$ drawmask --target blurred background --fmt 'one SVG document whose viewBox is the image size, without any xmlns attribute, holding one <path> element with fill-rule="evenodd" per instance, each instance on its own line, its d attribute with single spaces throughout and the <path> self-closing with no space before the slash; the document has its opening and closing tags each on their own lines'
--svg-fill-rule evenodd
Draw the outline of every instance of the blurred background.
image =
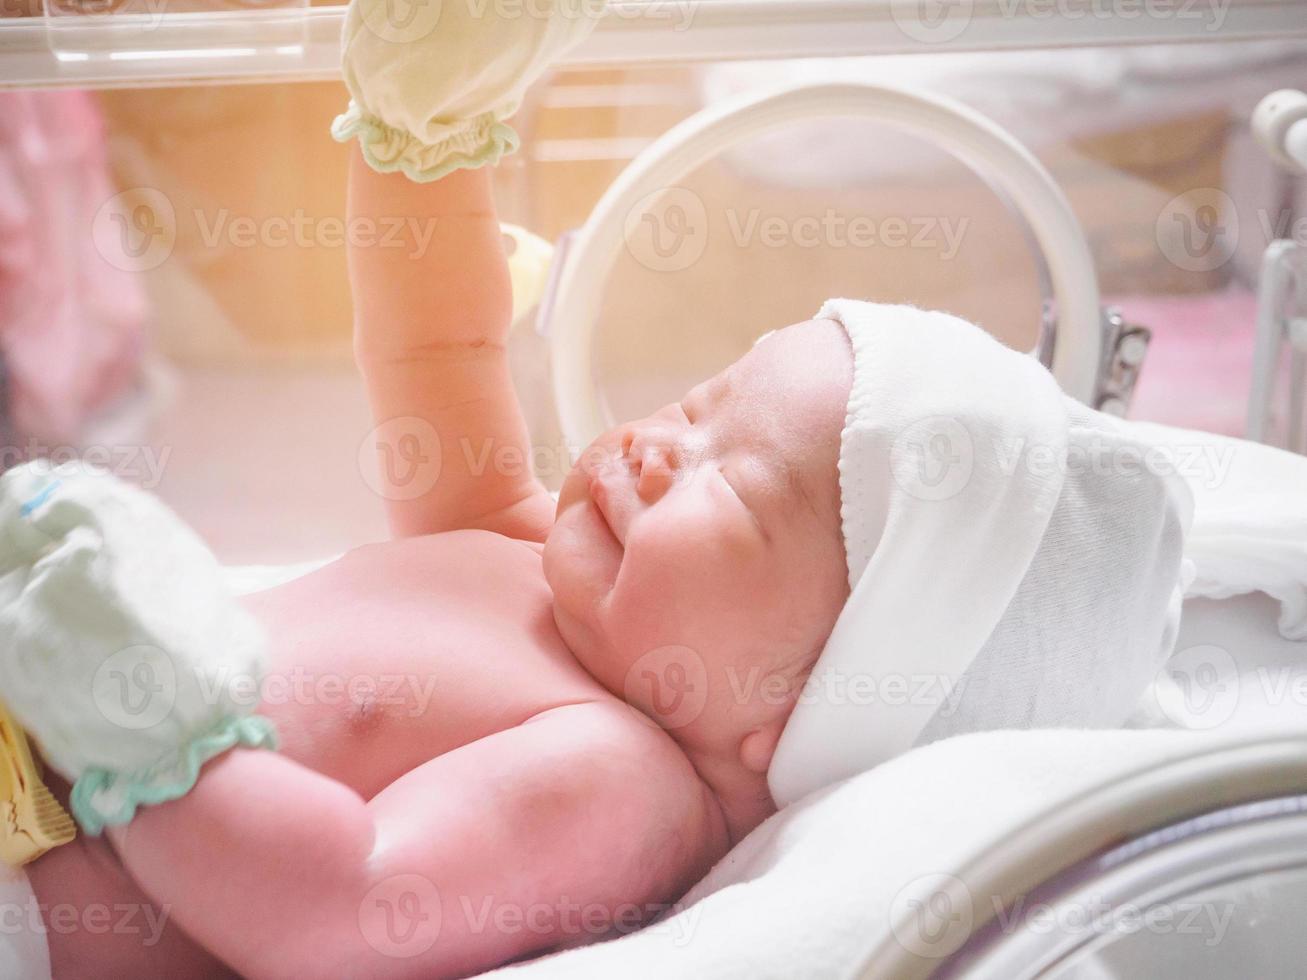
<svg viewBox="0 0 1307 980">
<path fill-rule="evenodd" d="M 0 91 L 0 415 L 9 466 L 31 449 L 106 456 L 113 469 L 156 490 L 232 564 L 319 558 L 385 535 L 381 506 L 360 474 L 359 451 L 372 427 L 350 354 L 351 310 L 345 270 L 344 193 L 348 154 L 327 132 L 346 99 L 342 84 L 323 82 L 77 91 Z M 1069 197 L 1090 242 L 1104 298 L 1154 333 L 1131 416 L 1234 434 L 1243 432 L 1251 366 L 1257 274 L 1262 252 L 1274 237 L 1307 237 L 1307 182 L 1274 169 L 1247 131 L 1248 112 L 1267 91 L 1307 81 L 1307 42 L 1278 41 L 706 64 L 560 73 L 536 89 L 515 120 L 524 148 L 495 171 L 502 218 L 551 241 L 581 225 L 605 189 L 637 153 L 674 124 L 716 100 L 787 80 L 852 79 L 916 85 L 960 99 L 1012 131 L 1047 166 Z M 662 263 L 647 245 L 624 250 L 607 278 L 598 349 L 599 382 L 619 418 L 650 411 L 740 356 L 760 333 L 810 317 L 827 296 L 844 295 L 942 308 L 977 321 L 1008 344 L 1028 350 L 1036 340 L 1042 301 L 1036 264 L 1021 227 L 981 179 L 932 146 L 868 123 L 827 119 L 790 127 L 727 154 L 681 182 L 691 219 L 708 230 L 691 262 Z M 514 371 L 545 459 L 560 449 L 548 389 L 548 346 L 530 309 L 517 311 Z M 1219 246 L 1195 251 L 1184 236 L 1196 228 Z"/>
</svg>

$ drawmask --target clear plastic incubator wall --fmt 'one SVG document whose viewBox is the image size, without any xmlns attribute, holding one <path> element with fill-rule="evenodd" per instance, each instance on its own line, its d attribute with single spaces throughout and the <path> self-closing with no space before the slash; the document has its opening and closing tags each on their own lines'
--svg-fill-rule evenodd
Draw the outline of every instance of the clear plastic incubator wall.
<svg viewBox="0 0 1307 980">
<path fill-rule="evenodd" d="M 369 419 L 351 368 L 345 235 L 387 230 L 345 228 L 343 193 L 347 151 L 327 136 L 344 91 L 336 78 L 342 7 L 181 0 L 91 4 L 9 0 L 0 29 L 4 217 L 1 265 L 5 444 L 30 450 L 133 444 L 108 462 L 157 490 L 231 563 L 321 558 L 384 533 L 342 433 L 367 434 Z M 1259 287 L 1268 246 L 1307 241 L 1307 182 L 1255 139 L 1249 117 L 1263 96 L 1307 81 L 1307 6 L 1242 0 L 978 3 L 914 5 L 715 1 L 620 4 L 516 117 L 524 148 L 496 171 L 502 217 L 536 236 L 523 247 L 517 378 L 536 427 L 537 467 L 557 481 L 562 454 L 549 373 L 549 249 L 583 224 L 608 185 L 654 140 L 704 107 L 779 85 L 851 82 L 906 85 L 958 100 L 1006 129 L 1048 169 L 1074 210 L 1090 254 L 1101 306 L 1127 335 L 1110 408 L 1136 417 L 1242 436 L 1256 422 L 1258 437 L 1284 445 L 1303 431 L 1290 423 L 1291 344 L 1283 344 L 1265 411 L 1251 411 L 1258 330 Z M 1058 313 L 1046 256 L 1002 190 L 929 137 L 865 117 L 837 114 L 786 123 L 727 147 L 683 177 L 605 261 L 592 373 L 615 417 L 632 417 L 737 358 L 764 325 L 810 317 L 811 296 L 848 295 L 946 309 L 978 322 L 1010 345 L 1035 348 Z M 1271 296 L 1283 321 L 1297 296 Z M 292 506 L 304 521 L 278 520 Z"/>
<path fill-rule="evenodd" d="M 764 330 L 812 317 L 815 297 L 846 296 L 949 310 L 1044 360 L 1072 394 L 1109 413 L 1307 450 L 1307 2 L 1260 0 L 614 0 L 599 27 L 529 98 L 514 121 L 523 145 L 493 176 L 514 270 L 513 372 L 534 438 L 532 465 L 555 490 L 592 418 L 643 415 L 740 357 Z M 347 223 L 344 198 L 349 150 L 328 135 L 345 99 L 337 55 L 343 5 L 250 0 L 0 0 L 0 447 L 0 471 L 39 454 L 93 460 L 161 495 L 229 565 L 282 565 L 320 560 L 386 535 L 383 512 L 363 472 L 372 422 L 352 359 L 346 245 L 353 235 L 381 240 L 394 229 Z M 1219 950 L 1174 929 L 1113 933 L 1114 945 L 1048 948 L 1039 930 L 975 934 L 937 976 L 1290 976 L 1307 955 L 1300 925 L 1307 900 L 1307 839 L 1301 778 L 1266 784 L 1208 801 L 1209 823 L 1191 824 L 1193 807 L 1156 805 L 1167 834 L 1143 818 L 1104 834 L 1095 855 L 1036 885 L 1063 897 L 1092 877 L 1105 895 L 1225 895 L 1232 915 Z M 892 110 L 862 111 L 848 87 L 887 85 L 943 97 L 991 121 L 1051 173 L 1081 233 L 1068 246 L 1023 173 L 980 166 L 962 138 L 895 121 Z M 667 133 L 780 89 L 808 92 L 784 118 L 707 127 L 668 163 Z M 1231 754 L 1208 772 L 1229 787 L 1258 766 Z M 625 178 L 638 204 L 596 212 L 607 191 Z M 630 175 L 658 158 L 664 181 L 648 195 Z M 1150 797 L 1175 801 L 1199 784 L 1178 779 Z M 911 970 L 872 969 L 865 975 L 928 975 L 919 959 Z"/>
</svg>

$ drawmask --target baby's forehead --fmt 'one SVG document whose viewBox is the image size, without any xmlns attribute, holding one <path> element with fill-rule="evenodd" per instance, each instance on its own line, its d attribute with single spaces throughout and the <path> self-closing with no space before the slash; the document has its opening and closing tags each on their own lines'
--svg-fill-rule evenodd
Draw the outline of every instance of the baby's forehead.
<svg viewBox="0 0 1307 980">
<path fill-rule="evenodd" d="M 784 485 L 823 498 L 838 490 L 827 487 L 821 477 L 835 471 L 841 430 L 844 424 L 852 372 L 852 353 L 842 327 L 830 321 L 812 321 L 779 330 L 761 340 L 750 352 L 702 387 L 704 399 L 715 402 L 732 440 L 762 451 L 774 466 L 775 473 L 785 475 Z"/>
<path fill-rule="evenodd" d="M 804 427 L 812 423 L 824 428 L 833 423 L 842 428 L 851 376 L 852 355 L 842 327 L 828 319 L 802 322 L 764 335 L 748 353 L 722 374 L 731 397 L 742 407 L 755 406 L 773 415 L 775 422 L 788 418 Z"/>
</svg>

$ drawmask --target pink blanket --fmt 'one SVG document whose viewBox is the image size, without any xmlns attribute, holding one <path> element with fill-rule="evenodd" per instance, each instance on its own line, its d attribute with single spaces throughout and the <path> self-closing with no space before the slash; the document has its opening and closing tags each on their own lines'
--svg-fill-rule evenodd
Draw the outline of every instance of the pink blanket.
<svg viewBox="0 0 1307 980">
<path fill-rule="evenodd" d="M 106 164 L 104 123 L 91 94 L 78 91 L 0 93 L 0 344 L 8 401 L 0 406 L 11 434 L 46 447 L 74 443 L 86 420 L 131 386 L 137 375 L 147 306 L 140 279 L 114 251 L 114 243 L 91 235 L 96 213 L 115 195 Z"/>
</svg>

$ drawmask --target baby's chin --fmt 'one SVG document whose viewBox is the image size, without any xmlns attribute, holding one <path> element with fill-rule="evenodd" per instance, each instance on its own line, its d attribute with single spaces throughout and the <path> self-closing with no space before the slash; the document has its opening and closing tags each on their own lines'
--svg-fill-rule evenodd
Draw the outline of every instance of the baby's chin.
<svg viewBox="0 0 1307 980">
<path fill-rule="evenodd" d="M 556 622 L 574 624 L 574 629 L 593 630 L 600 604 L 613 588 L 622 561 L 622 551 L 593 504 L 583 492 L 570 500 L 561 494 L 557 517 L 546 539 L 543 554 L 543 572 L 552 592 Z"/>
</svg>

